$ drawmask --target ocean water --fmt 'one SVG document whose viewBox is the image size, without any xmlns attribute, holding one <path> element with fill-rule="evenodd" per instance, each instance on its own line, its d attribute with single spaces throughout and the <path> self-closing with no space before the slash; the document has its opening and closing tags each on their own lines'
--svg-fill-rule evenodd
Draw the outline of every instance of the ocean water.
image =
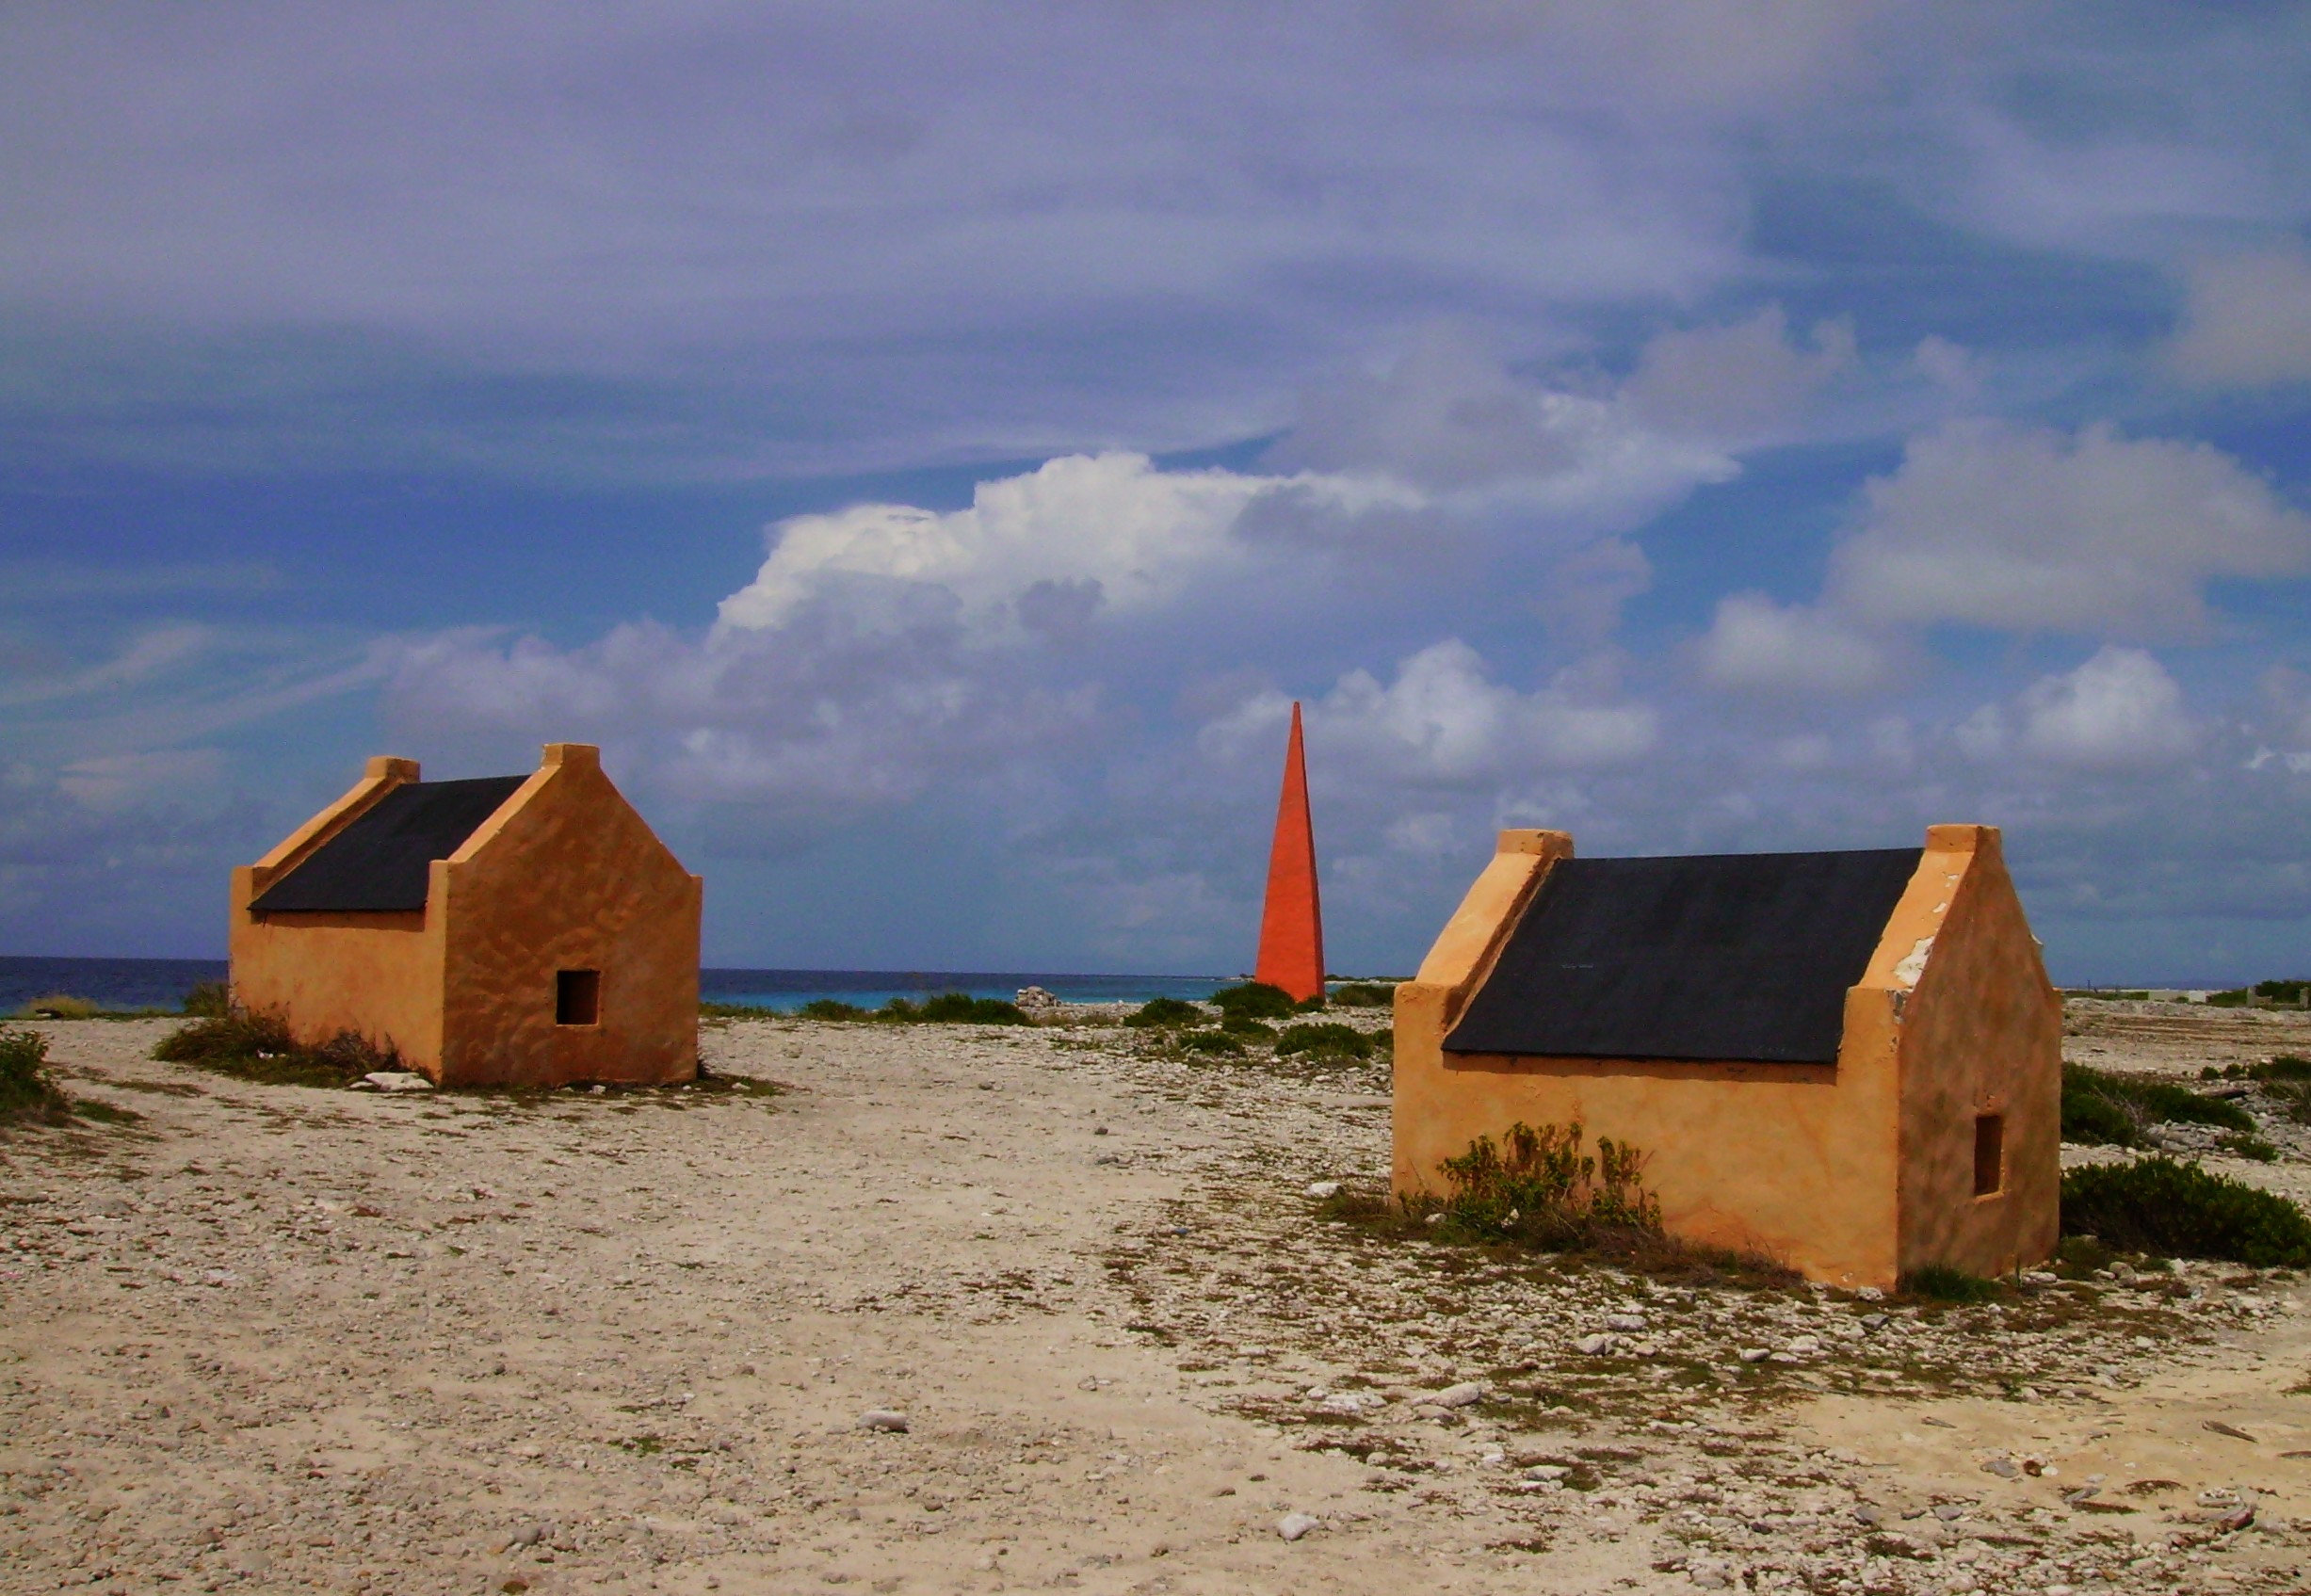
<svg viewBox="0 0 2311 1596">
<path fill-rule="evenodd" d="M 137 959 L 0 957 L 0 1016 L 11 1015 L 32 999 L 58 993 L 89 999 L 105 1008 L 121 1009 L 150 1008 L 179 1009 L 187 991 L 199 982 L 224 980 L 228 968 L 225 960 Z"/>
<path fill-rule="evenodd" d="M 1142 1002 L 1161 994 L 1193 1000 L 1206 997 L 1234 977 L 999 972 L 941 972 L 750 970 L 708 968 L 701 971 L 701 995 L 703 1000 L 791 1011 L 816 998 L 832 998 L 871 1008 L 897 996 L 914 999 L 946 991 L 1010 999 L 1022 987 L 1039 984 L 1064 1000 L 1078 1002 Z M 35 998 L 58 993 L 88 998 L 107 1008 L 177 1008 L 195 983 L 225 979 L 228 967 L 224 960 L 0 957 L 0 1016 L 11 1014 Z"/>
</svg>

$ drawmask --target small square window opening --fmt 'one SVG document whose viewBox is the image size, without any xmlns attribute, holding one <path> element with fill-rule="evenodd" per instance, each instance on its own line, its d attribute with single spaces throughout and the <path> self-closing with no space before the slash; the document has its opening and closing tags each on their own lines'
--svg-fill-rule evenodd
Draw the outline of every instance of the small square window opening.
<svg viewBox="0 0 2311 1596">
<path fill-rule="evenodd" d="M 593 1025 L 599 1022 L 601 974 L 598 970 L 562 970 L 556 973 L 556 1023 L 560 1025 Z"/>
<path fill-rule="evenodd" d="M 2003 1115 L 1988 1114 L 1977 1117 L 1975 1124 L 1974 1176 L 1973 1192 L 1976 1197 L 1996 1195 L 2003 1188 Z"/>
</svg>

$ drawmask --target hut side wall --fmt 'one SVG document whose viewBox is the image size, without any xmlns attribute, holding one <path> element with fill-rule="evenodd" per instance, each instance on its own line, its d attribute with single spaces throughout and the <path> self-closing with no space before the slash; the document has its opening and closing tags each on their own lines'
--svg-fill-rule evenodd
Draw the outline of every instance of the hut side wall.
<svg viewBox="0 0 2311 1596">
<path fill-rule="evenodd" d="M 1989 827 L 1935 827 L 1920 871 L 1940 876 L 1938 901 L 1946 906 L 1905 1013 L 1900 1050 L 1901 1097 L 1900 1265 L 1905 1271 L 1937 1264 L 1988 1276 L 2044 1259 L 2054 1250 L 2059 1230 L 2061 1010 L 2002 858 L 1999 833 Z M 1977 1118 L 1996 1115 L 2001 1122 L 1999 1189 L 1990 1196 L 1975 1195 Z"/>
<path fill-rule="evenodd" d="M 233 997 L 243 1008 L 279 1013 L 300 1043 L 318 1044 L 346 1030 L 397 1052 L 408 1066 L 434 1075 L 439 1070 L 442 1039 L 441 983 L 443 943 L 439 917 L 427 914 L 281 914 L 259 921 L 249 912 L 254 898 L 396 786 L 418 778 L 412 760 L 372 758 L 362 781 L 253 864 L 234 869 L 230 889 L 228 939 Z"/>
<path fill-rule="evenodd" d="M 655 1084 L 695 1079 L 701 888 L 602 772 L 594 750 L 576 745 L 548 745 L 544 766 L 451 860 L 436 862 L 429 901 L 445 912 L 444 1012 L 441 1084 L 552 1086 L 578 1080 Z M 556 1023 L 557 971 L 600 971 L 599 1020 L 589 1026 Z"/>
</svg>

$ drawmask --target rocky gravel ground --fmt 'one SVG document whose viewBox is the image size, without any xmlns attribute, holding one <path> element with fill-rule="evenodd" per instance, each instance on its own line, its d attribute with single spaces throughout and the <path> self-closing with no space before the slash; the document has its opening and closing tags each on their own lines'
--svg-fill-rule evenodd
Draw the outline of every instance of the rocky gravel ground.
<svg viewBox="0 0 2311 1596">
<path fill-rule="evenodd" d="M 2303 1590 L 2311 1523 L 2311 1286 L 2231 1267 L 2031 1282 L 2012 1300 L 1973 1307 L 1686 1283 L 1379 1237 L 1331 1217 L 1330 1187 L 1379 1189 L 1387 1162 L 1386 1067 L 1188 1058 L 1109 1024 L 999 1030 L 740 1022 L 703 1032 L 718 1080 L 688 1091 L 366 1094 L 248 1084 L 148 1060 L 161 1023 L 48 1025 L 66 1086 L 139 1119 L 0 1137 L 0 1590 L 1070 1590 L 1103 1591 L 1693 1590 L 1931 1591 Z M 2113 1006 L 2096 1005 L 2073 1044 L 2119 1048 Z M 2277 1029 L 2246 1033 L 2250 1050 L 2303 1051 Z"/>
</svg>

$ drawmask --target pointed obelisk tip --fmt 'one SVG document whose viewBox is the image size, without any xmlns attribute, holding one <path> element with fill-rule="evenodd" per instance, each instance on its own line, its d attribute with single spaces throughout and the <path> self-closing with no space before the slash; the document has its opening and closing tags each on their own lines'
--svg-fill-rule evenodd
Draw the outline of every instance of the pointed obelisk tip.
<svg viewBox="0 0 2311 1596">
<path fill-rule="evenodd" d="M 1301 1002 L 1323 994 L 1324 963 L 1318 886 L 1306 777 L 1301 703 L 1294 701 L 1269 864 L 1254 979 L 1278 987 Z"/>
</svg>

